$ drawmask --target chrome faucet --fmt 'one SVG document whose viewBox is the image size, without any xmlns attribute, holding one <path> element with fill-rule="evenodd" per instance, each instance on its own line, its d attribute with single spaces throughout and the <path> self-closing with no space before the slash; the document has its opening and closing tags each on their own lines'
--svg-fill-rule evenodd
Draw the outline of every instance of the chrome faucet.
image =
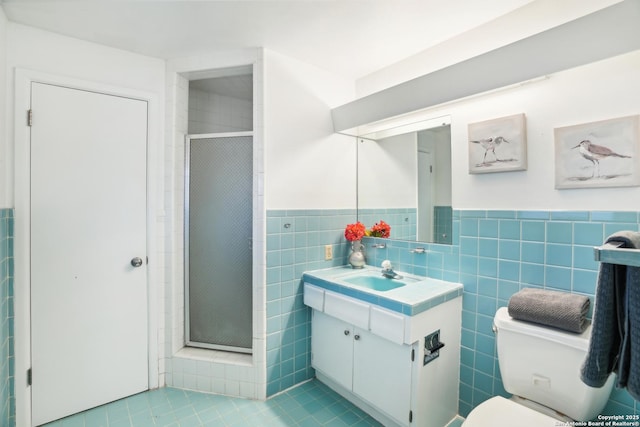
<svg viewBox="0 0 640 427">
<path fill-rule="evenodd" d="M 388 260 L 384 260 L 381 265 L 382 267 L 382 275 L 387 278 L 392 279 L 400 279 L 403 277 L 402 276 L 393 271 L 392 263 Z"/>
</svg>

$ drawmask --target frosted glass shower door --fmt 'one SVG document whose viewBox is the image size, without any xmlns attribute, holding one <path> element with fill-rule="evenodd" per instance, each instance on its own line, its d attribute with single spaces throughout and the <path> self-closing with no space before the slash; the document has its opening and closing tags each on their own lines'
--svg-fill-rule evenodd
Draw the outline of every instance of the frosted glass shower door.
<svg viewBox="0 0 640 427">
<path fill-rule="evenodd" d="M 245 352 L 251 352 L 252 342 L 252 229 L 253 139 L 251 135 L 241 134 L 224 134 L 219 137 L 187 138 L 186 172 L 185 231 L 186 335 L 187 345 L 199 347 Z"/>
</svg>

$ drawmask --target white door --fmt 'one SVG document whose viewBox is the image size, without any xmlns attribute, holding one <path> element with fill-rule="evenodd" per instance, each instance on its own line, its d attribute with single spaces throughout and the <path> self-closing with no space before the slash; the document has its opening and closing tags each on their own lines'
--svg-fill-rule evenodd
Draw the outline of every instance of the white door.
<svg viewBox="0 0 640 427">
<path fill-rule="evenodd" d="M 433 155 L 429 152 L 418 150 L 418 200 L 417 225 L 418 231 L 417 240 L 424 242 L 433 242 L 433 178 L 432 180 L 434 166 Z"/>
<path fill-rule="evenodd" d="M 38 425 L 148 389 L 148 326 L 146 252 L 146 173 L 147 103 L 143 101 L 33 82 L 31 95 L 33 122 L 31 129 L 31 260 L 32 423 Z M 144 263 L 134 268 L 136 257 Z"/>
</svg>

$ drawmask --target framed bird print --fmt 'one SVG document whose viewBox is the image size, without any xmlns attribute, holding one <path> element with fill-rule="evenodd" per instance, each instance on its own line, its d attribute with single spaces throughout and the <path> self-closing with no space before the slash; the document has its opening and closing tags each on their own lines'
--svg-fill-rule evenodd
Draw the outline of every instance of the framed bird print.
<svg viewBox="0 0 640 427">
<path fill-rule="evenodd" d="M 640 186 L 640 115 L 630 116 L 570 126 L 554 128 L 555 145 L 555 189 Z"/>
<path fill-rule="evenodd" d="M 468 124 L 469 158 L 469 173 L 474 174 L 526 170 L 527 166 L 526 126 L 524 113 L 475 123 Z"/>
</svg>

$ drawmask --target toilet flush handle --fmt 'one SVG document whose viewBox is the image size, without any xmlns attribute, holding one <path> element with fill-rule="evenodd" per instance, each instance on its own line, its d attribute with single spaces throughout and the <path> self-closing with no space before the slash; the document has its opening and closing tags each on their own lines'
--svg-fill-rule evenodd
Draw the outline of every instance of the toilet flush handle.
<svg viewBox="0 0 640 427">
<path fill-rule="evenodd" d="M 539 387 L 550 388 L 550 379 L 541 375 L 533 374 L 532 377 L 532 381 L 533 385 Z"/>
</svg>

